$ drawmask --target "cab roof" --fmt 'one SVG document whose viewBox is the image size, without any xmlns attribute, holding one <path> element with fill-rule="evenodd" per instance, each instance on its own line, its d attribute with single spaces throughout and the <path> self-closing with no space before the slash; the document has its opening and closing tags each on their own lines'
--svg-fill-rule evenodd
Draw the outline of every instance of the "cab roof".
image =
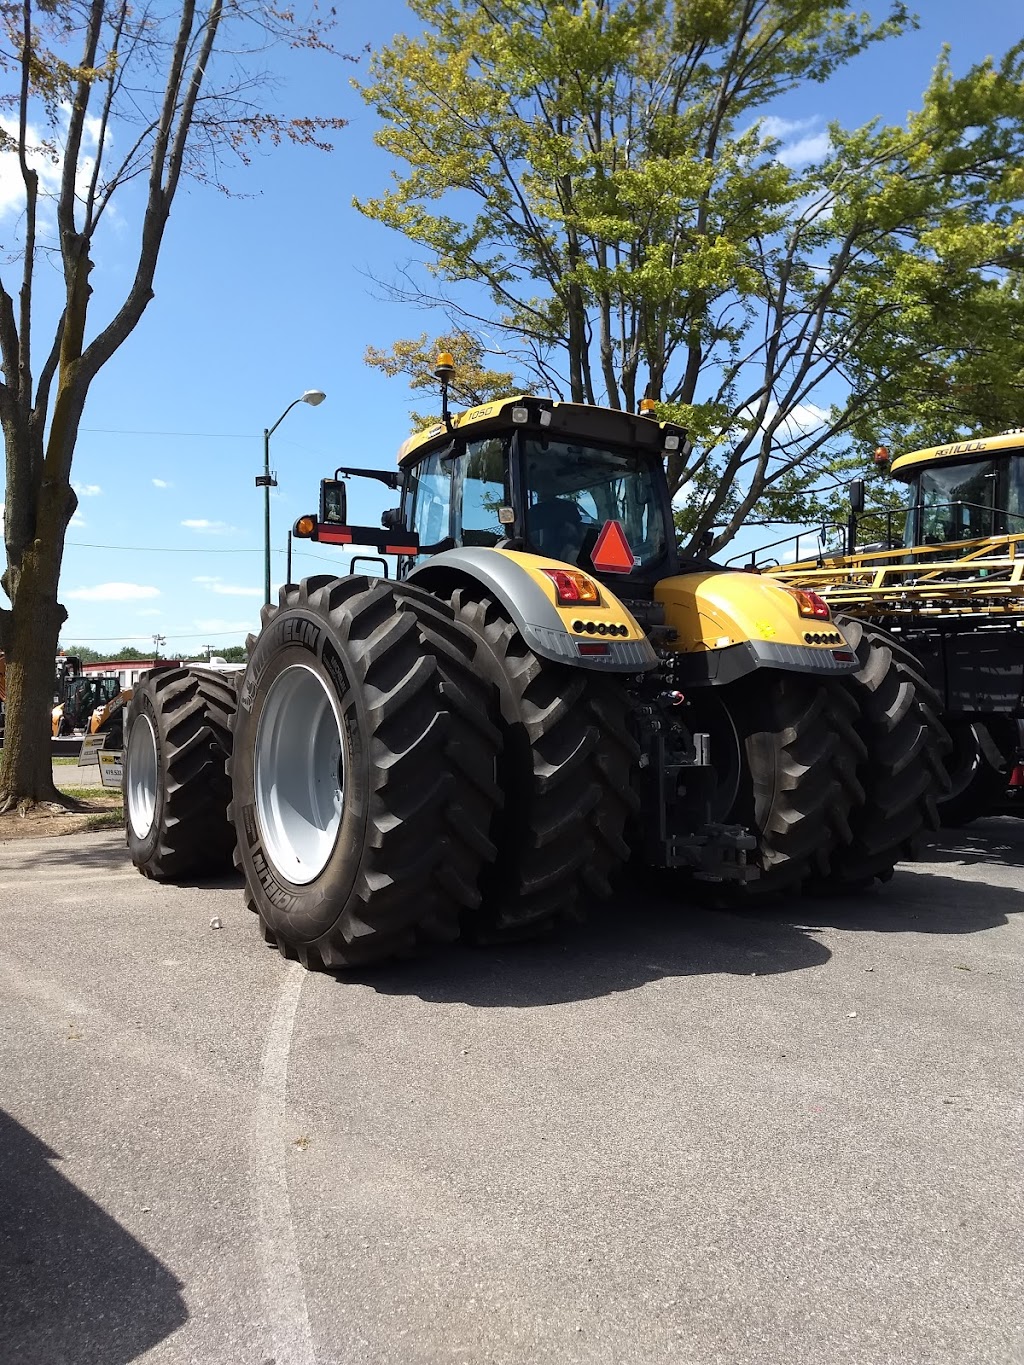
<svg viewBox="0 0 1024 1365">
<path fill-rule="evenodd" d="M 479 438 L 519 426 L 572 436 L 581 441 L 591 440 L 666 451 L 666 437 L 678 437 L 674 449 L 679 449 L 686 439 L 684 427 L 616 409 L 557 401 L 532 395 L 517 395 L 478 406 L 452 416 L 450 428 L 441 421 L 409 437 L 398 450 L 398 464 L 403 467 L 414 463 L 436 449 L 443 449 L 455 434 Z M 527 422 L 513 419 L 513 409 L 527 409 Z"/>
<path fill-rule="evenodd" d="M 908 480 L 922 466 L 940 463 L 958 463 L 987 458 L 994 454 L 1024 452 L 1024 429 L 1018 429 L 997 435 L 927 448 L 899 455 L 892 461 L 891 474 Z"/>
</svg>

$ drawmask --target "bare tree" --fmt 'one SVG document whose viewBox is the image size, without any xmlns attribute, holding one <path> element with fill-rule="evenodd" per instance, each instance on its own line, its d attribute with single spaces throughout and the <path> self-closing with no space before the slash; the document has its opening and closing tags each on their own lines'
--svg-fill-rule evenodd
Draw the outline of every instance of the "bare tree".
<svg viewBox="0 0 1024 1365">
<path fill-rule="evenodd" d="M 12 606 L 0 609 L 0 644 L 7 666 L 6 732 L 0 771 L 0 809 L 59 799 L 52 782 L 49 735 L 56 648 L 66 612 L 57 599 L 65 533 L 78 504 L 70 476 L 79 427 L 92 382 L 138 324 L 153 295 L 154 276 L 174 196 L 186 176 L 224 189 L 224 161 L 248 162 L 247 146 L 264 139 L 275 145 L 285 139 L 326 149 L 325 131 L 342 126 L 339 119 L 282 119 L 260 107 L 270 81 L 264 62 L 280 44 L 337 55 L 329 40 L 332 17 L 298 25 L 289 11 L 239 0 L 174 5 L 123 0 L 23 0 L 0 6 L 0 64 L 14 93 L 0 98 L 0 154 L 16 158 L 24 188 L 24 210 L 0 274 L 0 415 L 6 456 L 5 571 L 0 580 Z M 94 242 L 115 195 L 133 182 L 144 188 L 134 278 L 121 304 L 95 327 L 90 316 Z M 63 277 L 63 309 L 40 343 L 38 267 L 45 258 L 57 263 Z M 6 278 L 12 263 L 19 282 Z"/>
</svg>

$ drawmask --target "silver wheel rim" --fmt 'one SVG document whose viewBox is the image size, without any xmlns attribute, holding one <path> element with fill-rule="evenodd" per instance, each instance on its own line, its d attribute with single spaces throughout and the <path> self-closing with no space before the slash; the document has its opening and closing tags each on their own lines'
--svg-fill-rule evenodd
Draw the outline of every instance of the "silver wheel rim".
<svg viewBox="0 0 1024 1365">
<path fill-rule="evenodd" d="M 337 841 L 343 813 L 345 780 L 341 726 L 333 696 L 320 676 L 306 664 L 288 666 L 271 684 L 258 725 L 254 755 L 254 787 L 257 816 L 266 854 L 276 871 L 292 884 L 305 885 L 316 879 L 327 866 Z"/>
<path fill-rule="evenodd" d="M 136 720 L 129 735 L 125 780 L 128 816 L 132 831 L 140 839 L 145 839 L 151 831 L 155 819 L 158 778 L 158 758 L 156 736 L 150 717 L 142 713 Z"/>
</svg>

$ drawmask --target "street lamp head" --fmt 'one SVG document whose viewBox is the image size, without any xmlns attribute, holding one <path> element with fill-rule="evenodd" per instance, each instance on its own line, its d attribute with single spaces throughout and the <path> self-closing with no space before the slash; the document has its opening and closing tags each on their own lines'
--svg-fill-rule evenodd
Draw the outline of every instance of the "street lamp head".
<svg viewBox="0 0 1024 1365">
<path fill-rule="evenodd" d="M 324 401 L 326 394 L 319 390 L 311 389 L 304 392 L 301 397 L 301 401 L 315 407 Z"/>
</svg>

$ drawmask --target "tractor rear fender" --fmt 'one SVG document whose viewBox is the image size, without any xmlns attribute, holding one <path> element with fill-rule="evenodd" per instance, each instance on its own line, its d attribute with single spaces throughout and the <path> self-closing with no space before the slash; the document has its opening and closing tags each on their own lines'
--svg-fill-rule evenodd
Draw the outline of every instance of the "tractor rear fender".
<svg viewBox="0 0 1024 1365">
<path fill-rule="evenodd" d="M 440 597 L 448 597 L 458 588 L 477 588 L 501 604 L 529 646 L 539 657 L 576 667 L 608 673 L 639 673 L 655 667 L 659 659 L 641 627 L 622 603 L 601 582 L 599 603 L 559 605 L 556 585 L 543 569 L 577 571 L 575 566 L 541 556 L 498 549 L 468 547 L 443 552 L 424 561 L 411 572 L 410 581 Z"/>
<path fill-rule="evenodd" d="M 668 647 L 677 653 L 675 676 L 680 685 L 724 685 L 762 668 L 824 676 L 842 676 L 857 671 L 857 659 L 836 621 L 801 615 L 798 599 L 792 591 L 762 576 L 739 571 L 715 570 L 681 575 L 663 580 L 655 588 L 655 598 L 664 608 L 666 624 L 676 635 Z"/>
</svg>

